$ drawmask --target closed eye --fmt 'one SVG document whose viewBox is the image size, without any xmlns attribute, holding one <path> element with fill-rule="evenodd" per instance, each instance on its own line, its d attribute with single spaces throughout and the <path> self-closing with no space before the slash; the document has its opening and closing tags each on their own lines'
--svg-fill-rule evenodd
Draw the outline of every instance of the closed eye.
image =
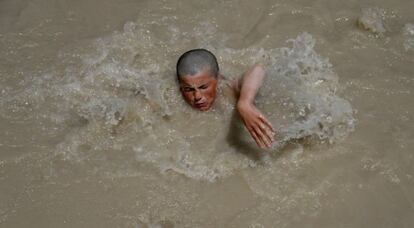
<svg viewBox="0 0 414 228">
<path fill-rule="evenodd" d="M 183 90 L 185 92 L 189 92 L 194 91 L 194 88 L 188 87 L 184 87 Z"/>
<path fill-rule="evenodd" d="M 207 89 L 209 85 L 207 84 L 200 86 L 199 89 Z"/>
</svg>

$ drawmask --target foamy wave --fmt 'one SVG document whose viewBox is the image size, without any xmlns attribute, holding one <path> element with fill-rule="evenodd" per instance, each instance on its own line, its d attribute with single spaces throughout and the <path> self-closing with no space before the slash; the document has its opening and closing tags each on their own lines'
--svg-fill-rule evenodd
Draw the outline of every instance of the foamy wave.
<svg viewBox="0 0 414 228">
<path fill-rule="evenodd" d="M 403 44 L 406 51 L 414 49 L 414 24 L 406 24 L 404 27 L 404 33 L 405 39 L 404 44 Z"/>
<path fill-rule="evenodd" d="M 362 16 L 358 18 L 357 22 L 360 27 L 369 31 L 376 34 L 382 34 L 386 32 L 386 27 L 384 21 L 386 14 L 385 10 L 377 7 L 373 7 L 375 8 L 367 8 L 362 10 Z"/>
<path fill-rule="evenodd" d="M 283 95 L 285 100 L 291 100 L 288 102 L 283 102 L 282 107 L 292 105 L 294 117 L 279 130 L 283 136 L 282 141 L 309 136 L 317 136 L 319 140 L 333 142 L 343 138 L 354 128 L 353 110 L 349 102 L 339 97 L 337 94 L 339 84 L 337 75 L 333 72 L 332 67 L 328 60 L 321 57 L 314 51 L 315 40 L 309 34 L 305 33 L 290 41 L 294 46 L 290 49 L 284 49 L 282 55 L 275 59 L 271 69 L 272 72 L 278 72 L 272 78 L 272 82 L 271 86 L 276 92 Z M 286 116 L 293 113 L 285 113 Z"/>
<path fill-rule="evenodd" d="M 338 96 L 338 78 L 328 60 L 321 57 L 314 51 L 315 40 L 311 35 L 304 33 L 289 41 L 293 46 L 269 50 L 255 48 L 235 49 L 219 46 L 221 37 L 205 36 L 196 29 L 191 33 L 181 34 L 180 30 L 161 20 L 157 23 L 168 35 L 155 33 L 150 26 L 131 22 L 125 24 L 124 30 L 96 40 L 92 43 L 69 50 L 62 50 L 60 57 L 68 66 L 59 69 L 51 68 L 48 74 L 37 77 L 32 85 L 12 98 L 13 102 L 30 100 L 37 113 L 56 125 L 70 130 L 56 149 L 56 153 L 69 161 L 80 163 L 95 159 L 100 164 L 118 168 L 132 167 L 137 163 L 144 162 L 152 164 L 164 172 L 172 171 L 192 178 L 213 181 L 248 167 L 256 166 L 262 162 L 262 154 L 236 117 L 232 108 L 220 108 L 204 113 L 195 112 L 183 102 L 176 85 L 174 74 L 175 61 L 179 55 L 189 47 L 207 47 L 218 56 L 224 75 L 237 75 L 256 62 L 263 62 L 268 70 L 267 82 L 258 96 L 258 105 L 278 128 L 279 136 L 274 152 L 290 141 L 311 136 L 316 142 L 332 142 L 344 138 L 354 127 L 353 109 L 349 103 Z M 205 23 L 199 27 L 208 28 L 214 32 L 215 27 Z M 39 86 L 47 82 L 47 87 Z"/>
</svg>

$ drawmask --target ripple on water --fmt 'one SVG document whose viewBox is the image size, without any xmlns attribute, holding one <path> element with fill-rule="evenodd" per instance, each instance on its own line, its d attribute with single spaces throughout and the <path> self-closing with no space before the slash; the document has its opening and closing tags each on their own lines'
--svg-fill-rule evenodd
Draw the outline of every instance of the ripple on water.
<svg viewBox="0 0 414 228">
<path fill-rule="evenodd" d="M 249 167 L 254 167 L 261 163 L 261 155 L 239 121 L 232 115 L 234 109 L 229 101 L 218 101 L 218 106 L 209 113 L 199 113 L 192 110 L 181 100 L 174 76 L 175 59 L 189 46 L 206 47 L 217 55 L 225 75 L 235 75 L 257 62 L 262 62 L 267 68 L 267 80 L 258 99 L 258 106 L 264 111 L 279 130 L 278 143 L 272 150 L 275 154 L 287 143 L 293 140 L 308 138 L 316 142 L 333 142 L 343 139 L 354 127 L 353 109 L 347 101 L 338 96 L 338 77 L 329 61 L 314 51 L 316 41 L 310 34 L 304 33 L 289 41 L 289 47 L 270 49 L 247 48 L 235 49 L 213 45 L 220 37 L 203 35 L 196 29 L 191 33 L 181 33 L 179 28 L 170 26 L 169 21 L 159 20 L 156 25 L 164 28 L 170 36 L 153 32 L 148 25 L 131 22 L 125 23 L 124 30 L 98 39 L 84 46 L 61 51 L 60 58 L 69 65 L 64 68 L 50 68 L 49 72 L 36 78 L 36 83 L 2 101 L 17 104 L 28 99 L 35 104 L 36 114 L 56 124 L 67 127 L 70 131 L 57 147 L 56 152 L 67 160 L 78 163 L 86 163 L 96 160 L 104 168 L 119 162 L 119 167 L 129 167 L 138 162 L 150 163 L 164 171 L 174 171 L 192 178 L 213 181 Z M 214 34 L 215 27 L 207 23 L 199 25 L 214 31 L 208 34 Z M 47 81 L 47 88 L 42 87 Z"/>
</svg>

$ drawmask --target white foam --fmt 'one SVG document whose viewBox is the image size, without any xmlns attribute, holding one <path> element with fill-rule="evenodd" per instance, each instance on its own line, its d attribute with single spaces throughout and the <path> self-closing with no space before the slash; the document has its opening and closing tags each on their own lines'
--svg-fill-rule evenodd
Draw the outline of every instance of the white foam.
<svg viewBox="0 0 414 228">
<path fill-rule="evenodd" d="M 386 32 L 386 28 L 384 23 L 385 15 L 385 10 L 382 9 L 377 7 L 372 7 L 374 8 L 367 8 L 362 10 L 362 16 L 358 18 L 358 25 L 362 28 L 377 34 L 382 34 Z"/>
<path fill-rule="evenodd" d="M 239 121 L 233 126 L 232 108 L 218 108 L 206 113 L 200 113 L 192 110 L 182 101 L 177 88 L 174 73 L 175 61 L 179 54 L 190 47 L 196 46 L 207 47 L 216 54 L 222 65 L 223 73 L 227 75 L 241 74 L 240 69 L 245 69 L 257 62 L 264 62 L 268 70 L 268 81 L 261 91 L 257 103 L 279 130 L 279 144 L 273 149 L 275 153 L 286 143 L 292 140 L 309 136 L 314 138 L 316 142 L 333 142 L 343 138 L 354 128 L 353 110 L 349 103 L 337 95 L 338 85 L 338 78 L 328 60 L 321 57 L 314 51 L 315 40 L 310 34 L 304 33 L 289 41 L 291 47 L 278 48 L 265 50 L 256 48 L 234 49 L 220 46 L 220 39 L 215 36 L 204 36 L 197 28 L 191 33 L 182 34 L 179 28 L 171 28 L 169 24 L 160 20 L 158 26 L 164 26 L 169 35 L 158 35 L 145 25 L 129 22 L 124 26 L 124 30 L 96 40 L 92 43 L 73 50 L 62 50 L 61 57 L 65 61 L 74 63 L 62 70 L 51 68 L 49 75 L 38 77 L 39 83 L 35 84 L 15 98 L 23 100 L 35 91 L 37 95 L 32 97 L 32 102 L 37 105 L 40 113 L 53 122 L 59 122 L 59 126 L 73 129 L 57 147 L 57 153 L 74 162 L 81 162 L 92 157 L 102 160 L 103 166 L 107 155 L 101 151 L 117 151 L 114 156 L 120 156 L 119 161 L 112 159 L 110 163 L 119 170 L 131 163 L 147 162 L 159 167 L 162 172 L 173 171 L 192 178 L 212 181 L 248 167 L 256 166 L 260 162 L 251 156 L 257 153 L 255 145 Z M 200 26 L 214 31 L 214 26 L 204 23 Z M 229 140 L 229 136 L 235 133 L 240 134 L 240 138 Z M 40 86 L 49 83 L 47 88 Z M 44 100 L 48 100 L 47 107 Z M 224 102 L 228 106 L 232 105 Z"/>
<path fill-rule="evenodd" d="M 414 48 L 414 24 L 406 24 L 404 27 L 403 31 L 405 39 L 403 44 L 406 51 L 413 50 Z"/>
</svg>

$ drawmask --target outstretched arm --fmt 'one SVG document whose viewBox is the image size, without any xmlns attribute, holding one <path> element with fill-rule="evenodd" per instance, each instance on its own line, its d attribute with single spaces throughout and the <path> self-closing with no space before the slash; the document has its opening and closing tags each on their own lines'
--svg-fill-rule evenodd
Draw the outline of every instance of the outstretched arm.
<svg viewBox="0 0 414 228">
<path fill-rule="evenodd" d="M 234 85 L 235 89 L 239 91 L 239 97 L 237 103 L 237 109 L 242 119 L 245 126 L 260 148 L 269 148 L 274 140 L 275 131 L 272 125 L 256 107 L 254 104 L 254 99 L 257 93 L 263 82 L 265 76 L 265 72 L 262 66 L 256 63 L 249 71 L 244 74 L 241 82 L 236 82 Z"/>
</svg>

